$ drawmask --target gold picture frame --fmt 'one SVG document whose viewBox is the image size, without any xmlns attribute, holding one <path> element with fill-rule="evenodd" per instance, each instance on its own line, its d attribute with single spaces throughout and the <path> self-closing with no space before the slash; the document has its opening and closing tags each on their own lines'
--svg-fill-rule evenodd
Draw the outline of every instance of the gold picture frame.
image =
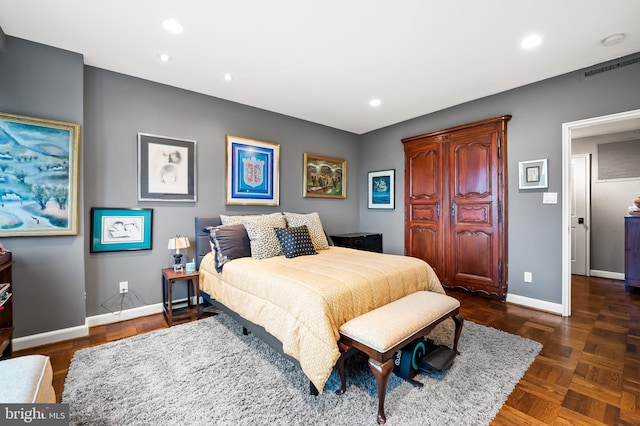
<svg viewBox="0 0 640 426">
<path fill-rule="evenodd" d="M 303 158 L 303 197 L 346 199 L 347 171 L 347 160 L 307 153 L 304 153 Z"/>
<path fill-rule="evenodd" d="M 0 181 L 2 185 L 0 192 L 1 203 L 0 210 L 0 237 L 78 235 L 78 217 L 77 204 L 80 132 L 80 124 L 4 113 L 0 113 L 0 144 L 3 148 L 0 152 Z"/>
<path fill-rule="evenodd" d="M 246 205 L 279 206 L 279 172 L 280 144 L 262 141 L 230 135 L 226 135 L 226 197 L 225 204 L 230 205 Z"/>
</svg>

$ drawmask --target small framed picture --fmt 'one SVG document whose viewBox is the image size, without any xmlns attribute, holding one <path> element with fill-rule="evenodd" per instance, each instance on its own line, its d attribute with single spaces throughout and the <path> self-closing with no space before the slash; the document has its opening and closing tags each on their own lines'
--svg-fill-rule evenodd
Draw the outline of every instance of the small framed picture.
<svg viewBox="0 0 640 426">
<path fill-rule="evenodd" d="M 531 189 L 546 188 L 548 187 L 547 178 L 547 159 L 541 159 L 539 160 L 523 161 L 519 163 L 519 189 Z"/>
<path fill-rule="evenodd" d="M 138 133 L 138 201 L 183 201 L 196 202 L 196 162 L 195 157 L 196 141 L 192 140 L 173 138 L 143 133 Z"/>
<path fill-rule="evenodd" d="M 368 208 L 373 209 L 395 209 L 395 170 L 393 169 L 388 170 L 368 172 Z"/>
<path fill-rule="evenodd" d="M 152 219 L 153 209 L 133 208 L 91 208 L 91 240 L 90 253 L 138 250 L 152 250 Z"/>
<path fill-rule="evenodd" d="M 279 158 L 280 146 L 276 143 L 267 142 L 227 135 L 226 140 L 226 205 L 248 205 L 279 206 Z"/>
<path fill-rule="evenodd" d="M 346 169 L 347 161 L 342 159 L 323 156 L 307 153 L 303 153 L 303 197 L 330 198 L 346 199 L 346 175 L 347 177 Z"/>
</svg>

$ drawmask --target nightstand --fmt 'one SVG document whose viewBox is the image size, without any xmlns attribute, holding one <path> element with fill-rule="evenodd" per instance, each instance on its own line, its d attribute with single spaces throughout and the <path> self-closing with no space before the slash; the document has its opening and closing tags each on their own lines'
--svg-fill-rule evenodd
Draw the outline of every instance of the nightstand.
<svg viewBox="0 0 640 426">
<path fill-rule="evenodd" d="M 360 232 L 358 233 L 354 233 L 335 235 L 330 236 L 336 246 L 356 249 L 381 253 L 383 252 L 382 245 L 382 233 L 376 233 Z"/>
<path fill-rule="evenodd" d="M 163 303 L 163 313 L 169 327 L 176 321 L 194 318 L 200 319 L 200 300 L 199 271 L 190 272 L 188 273 L 184 270 L 176 272 L 173 268 L 163 268 L 162 273 Z M 174 303 L 173 298 L 173 284 L 178 281 L 187 281 L 187 301 L 183 302 Z M 195 295 L 195 303 L 192 302 Z"/>
</svg>

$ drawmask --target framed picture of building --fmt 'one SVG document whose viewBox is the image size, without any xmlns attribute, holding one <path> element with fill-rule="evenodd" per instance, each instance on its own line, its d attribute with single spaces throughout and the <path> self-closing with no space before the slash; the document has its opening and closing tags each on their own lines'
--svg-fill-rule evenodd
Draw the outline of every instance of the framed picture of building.
<svg viewBox="0 0 640 426">
<path fill-rule="evenodd" d="M 346 160 L 330 157 L 307 153 L 303 153 L 303 168 L 304 172 L 303 185 L 303 197 L 331 198 L 346 199 L 346 168 L 347 164 Z"/>
</svg>

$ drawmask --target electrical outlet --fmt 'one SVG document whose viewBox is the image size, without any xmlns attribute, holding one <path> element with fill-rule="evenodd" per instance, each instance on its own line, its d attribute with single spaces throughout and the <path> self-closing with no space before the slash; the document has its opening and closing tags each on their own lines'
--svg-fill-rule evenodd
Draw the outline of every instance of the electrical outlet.
<svg viewBox="0 0 640 426">
<path fill-rule="evenodd" d="M 128 291 L 128 281 L 123 281 L 119 283 L 119 292 L 122 293 L 127 293 Z"/>
<path fill-rule="evenodd" d="M 532 283 L 532 272 L 524 272 L 524 282 L 531 283 Z"/>
</svg>

